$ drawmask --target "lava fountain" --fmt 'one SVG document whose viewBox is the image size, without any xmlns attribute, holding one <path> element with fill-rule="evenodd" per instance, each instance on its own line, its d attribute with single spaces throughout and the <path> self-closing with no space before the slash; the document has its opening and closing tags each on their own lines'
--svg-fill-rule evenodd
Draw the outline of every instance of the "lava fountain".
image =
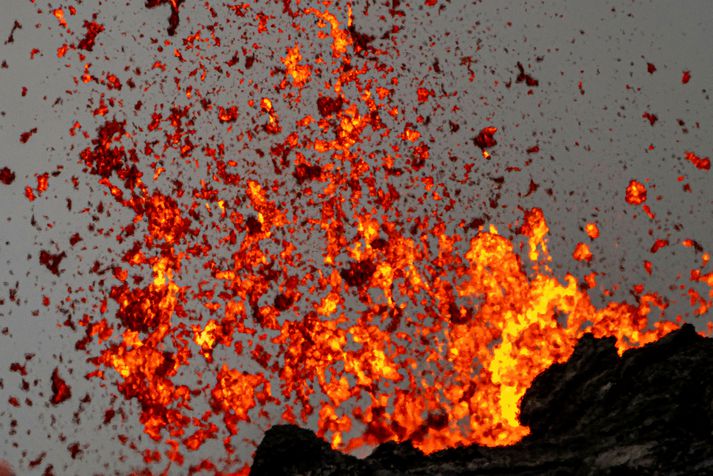
<svg viewBox="0 0 713 476">
<path fill-rule="evenodd" d="M 616 337 L 619 352 L 654 341 L 682 323 L 662 319 L 668 299 L 640 288 L 633 302 L 595 303 L 589 293 L 598 286 L 595 270 L 581 278 L 553 271 L 545 209 L 522 206 L 518 222 L 502 225 L 453 214 L 467 206 L 472 173 L 496 159 L 501 127 L 487 120 L 476 126 L 470 139 L 471 159 L 449 160 L 432 152 L 440 140 L 430 127 L 431 116 L 455 113 L 440 102 L 451 93 L 434 89 L 416 73 L 395 68 L 392 61 L 400 54 L 397 22 L 380 37 L 360 30 L 361 9 L 328 1 L 265 6 L 206 2 L 202 19 L 184 19 L 185 1 L 151 1 L 145 7 L 170 15 L 168 29 L 152 46 L 166 58 L 156 59 L 149 70 L 128 66 L 117 72 L 94 65 L 101 41 L 127 41 L 113 36 L 109 17 L 75 20 L 81 5 L 51 9 L 64 41 L 56 56 L 78 70 L 76 87 L 91 87 L 92 122 L 74 123 L 69 134 L 85 143 L 75 158 L 101 201 L 92 232 L 110 243 L 102 280 L 89 295 L 91 310 L 72 323 L 81 334 L 76 346 L 97 368 L 86 377 L 138 405 L 140 422 L 147 436 L 165 445 L 164 453 L 140 448 L 146 463 L 187 464 L 193 472 L 245 465 L 238 453 L 242 428 L 249 423 L 264 429 L 282 421 L 313 427 L 336 448 L 352 452 L 388 441 L 412 440 L 424 453 L 470 443 L 492 446 L 513 444 L 529 433 L 518 421 L 519 401 L 535 377 L 553 363 L 566 361 L 583 333 Z M 622 194 L 621 207 L 637 208 L 654 220 L 647 184 L 633 179 Z M 593 220 L 572 253 L 574 260 L 589 266 L 594 256 L 590 248 L 601 232 Z M 210 441 L 223 442 L 224 455 L 197 463 L 188 456 Z M 700 249 L 701 262 L 690 279 L 713 290 L 713 274 L 704 269 L 711 257 Z M 690 289 L 689 295 L 696 315 L 706 314 L 713 298 Z M 518 62 L 518 86 L 536 89 L 540 84 Z M 238 24 L 244 33 L 240 49 L 222 37 Z M 26 193 L 35 200 L 48 188 L 46 177 Z M 707 160 L 687 151 L 685 159 L 706 170 Z M 56 270 L 60 260 L 48 254 L 45 265 Z M 478 88 L 471 62 L 465 61 L 474 88 Z M 399 2 L 392 2 L 388 13 L 399 18 Z M 148 95 L 159 86 L 165 101 Z M 450 122 L 451 133 L 466 126 Z M 671 244 L 661 239 L 653 252 Z M 247 94 L 231 95 L 233 85 Z M 273 35 L 289 39 L 271 43 Z M 681 244 L 698 247 L 692 239 Z"/>
</svg>

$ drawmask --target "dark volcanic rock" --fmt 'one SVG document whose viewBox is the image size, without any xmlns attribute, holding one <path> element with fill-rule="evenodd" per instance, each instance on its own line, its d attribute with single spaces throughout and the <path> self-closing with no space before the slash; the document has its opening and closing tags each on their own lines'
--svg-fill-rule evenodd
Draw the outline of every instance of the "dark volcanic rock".
<svg viewBox="0 0 713 476">
<path fill-rule="evenodd" d="M 380 445 L 368 458 L 361 460 L 335 451 L 311 432 L 292 426 L 277 426 L 267 432 L 257 451 L 251 475 L 457 475 L 476 474 L 499 475 L 624 475 L 655 474 L 668 475 L 713 474 L 713 340 L 699 336 L 691 325 L 686 326 L 645 347 L 628 351 L 620 358 L 617 354 L 613 338 L 599 339 L 587 334 L 579 341 L 572 356 L 566 363 L 554 365 L 537 377 L 521 402 L 521 421 L 531 427 L 531 435 L 514 446 L 497 448 L 472 446 L 450 449 L 426 456 L 409 443 Z"/>
<path fill-rule="evenodd" d="M 329 444 L 316 436 L 313 432 L 291 425 L 276 425 L 266 432 L 256 452 L 251 474 L 270 475 L 304 475 L 359 474 L 360 462 L 357 458 L 332 450 Z"/>
</svg>

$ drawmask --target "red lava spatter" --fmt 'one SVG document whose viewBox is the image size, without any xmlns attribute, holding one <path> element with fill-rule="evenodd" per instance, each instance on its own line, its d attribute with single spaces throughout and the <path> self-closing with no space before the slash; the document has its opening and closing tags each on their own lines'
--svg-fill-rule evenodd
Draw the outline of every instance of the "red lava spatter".
<svg viewBox="0 0 713 476">
<path fill-rule="evenodd" d="M 110 18 L 74 21 L 75 7 L 51 10 L 67 41 L 56 50 L 58 59 L 77 62 L 76 84 L 97 88 L 89 107 L 97 123 L 71 125 L 70 136 L 81 133 L 87 140 L 78 157 L 88 183 L 100 186 L 111 205 L 132 217 L 123 223 L 110 216 L 108 204 L 97 204 L 91 231 L 113 243 L 108 265 L 91 268 L 102 279 L 91 295 L 96 310 L 66 324 L 84 334 L 75 347 L 88 353 L 96 369 L 86 377 L 116 384 L 116 393 L 140 405 L 140 421 L 147 436 L 166 445 L 163 453 L 141 448 L 145 463 L 185 464 L 186 455 L 213 439 L 222 442 L 225 455 L 190 466 L 189 472 L 234 466 L 241 429 L 250 422 L 262 428 L 278 422 L 313 423 L 319 433 L 341 450 L 410 439 L 426 453 L 461 444 L 507 445 L 522 439 L 530 431 L 518 422 L 518 402 L 536 375 L 553 363 L 565 361 L 584 332 L 616 336 L 619 351 L 649 343 L 677 327 L 678 323 L 649 319 L 655 308 L 664 311 L 668 304 L 659 294 L 637 287 L 635 304 L 613 301 L 596 307 L 587 291 L 597 286 L 595 271 L 580 281 L 572 273 L 559 280 L 551 268 L 545 210 L 521 207 L 521 218 L 504 233 L 489 223 L 488 213 L 454 221 L 449 213 L 467 201 L 460 190 L 483 159 L 493 159 L 499 128 L 488 120 L 472 127 L 454 122 L 440 100 L 451 94 L 395 68 L 403 6 L 394 1 L 388 9 L 389 28 L 378 35 L 362 31 L 352 7 L 306 7 L 286 1 L 279 11 L 290 19 L 276 27 L 277 17 L 250 3 L 206 7 L 210 24 L 178 23 L 186 4 L 181 0 L 146 0 L 145 8 L 170 7 L 168 39 L 155 40 L 156 49 L 177 61 L 156 59 L 149 72 L 133 65 L 114 72 L 100 71 L 90 60 L 111 33 Z M 454 134 L 466 128 L 473 159 L 446 181 L 443 174 L 458 158 L 436 156 L 430 122 L 439 114 L 449 119 L 439 132 Z M 621 195 L 655 220 L 645 184 L 633 178 Z M 54 369 L 51 402 L 57 405 L 71 398 L 71 389 Z M 57 277 L 66 252 L 40 251 L 39 262 Z M 241 26 L 246 37 L 244 47 L 223 46 L 223 30 Z M 587 243 L 578 242 L 571 253 L 579 265 L 590 266 L 596 259 Z M 710 258 L 701 248 L 702 263 L 691 279 L 713 287 L 713 273 L 703 271 Z M 488 206 L 497 209 L 505 174 L 493 176 Z M 541 83 L 518 61 L 515 82 L 538 88 Z M 709 309 L 712 296 L 691 295 L 691 303 L 701 315 Z M 47 187 L 48 174 L 38 175 L 37 194 L 27 186 L 27 198 L 34 201 Z M 231 84 L 247 85 L 248 99 L 224 95 Z M 160 103 L 151 103 L 147 94 L 121 96 L 125 91 L 144 92 L 161 87 Z M 467 56 L 460 60 L 470 82 L 475 81 L 474 60 Z M 700 169 L 710 169 L 710 162 L 689 152 L 684 157 Z M 267 64 L 267 78 L 255 82 L 247 73 Z M 535 140 L 523 148 L 527 158 L 542 152 Z M 592 242 L 601 232 L 595 222 L 583 228 Z M 284 28 L 294 32 L 287 41 L 269 43 Z M 651 254 L 671 245 L 664 238 L 654 241 Z M 11 183 L 15 176 L 6 168 L 0 172 L 4 183 Z M 539 185 L 532 180 L 522 198 L 538 192 Z M 429 74 L 443 74 L 438 61 L 427 67 Z M 73 248 L 83 239 L 77 232 L 68 240 Z M 118 411 L 108 408 L 104 421 L 110 423 Z M 506 168 L 506 172 L 520 172 L 527 163 Z M 72 458 L 81 453 L 80 446 L 69 445 Z M 402 94 L 409 94 L 416 105 L 403 103 Z M 659 118 L 643 113 L 652 127 Z M 37 128 L 20 136 L 26 143 Z"/>
<path fill-rule="evenodd" d="M 61 377 L 57 368 L 56 367 L 52 374 L 52 381 L 51 385 L 52 391 L 51 403 L 55 405 L 61 404 L 71 398 L 71 389 Z"/>
<path fill-rule="evenodd" d="M 8 185 L 12 184 L 14 181 L 16 177 L 15 173 L 9 168 L 7 167 L 2 167 L 0 170 L 0 180 L 3 184 Z"/>
</svg>

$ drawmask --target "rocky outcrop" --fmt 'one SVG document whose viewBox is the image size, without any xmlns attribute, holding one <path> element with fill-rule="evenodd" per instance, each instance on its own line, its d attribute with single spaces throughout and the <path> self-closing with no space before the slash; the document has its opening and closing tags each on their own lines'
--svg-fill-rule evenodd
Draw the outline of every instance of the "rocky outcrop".
<svg viewBox="0 0 713 476">
<path fill-rule="evenodd" d="M 689 324 L 647 346 L 625 352 L 622 358 L 618 356 L 613 338 L 598 339 L 586 334 L 579 342 L 567 363 L 553 365 L 536 378 L 521 402 L 521 421 L 531 428 L 531 434 L 516 445 L 497 448 L 473 446 L 450 449 L 426 456 L 409 443 L 379 445 L 369 457 L 362 460 L 335 451 L 312 432 L 288 425 L 275 426 L 267 432 L 256 453 L 251 475 L 478 475 L 626 475 L 655 474 L 668 475 L 713 474 L 713 340 L 699 336 Z"/>
</svg>

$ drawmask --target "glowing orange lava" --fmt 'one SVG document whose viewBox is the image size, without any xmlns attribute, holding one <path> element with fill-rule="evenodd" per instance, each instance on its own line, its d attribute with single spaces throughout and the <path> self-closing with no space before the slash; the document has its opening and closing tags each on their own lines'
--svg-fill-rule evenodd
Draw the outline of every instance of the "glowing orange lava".
<svg viewBox="0 0 713 476">
<path fill-rule="evenodd" d="M 410 439 L 426 453 L 461 444 L 505 445 L 517 442 L 530 431 L 518 422 L 519 402 L 535 377 L 553 363 L 565 361 L 584 332 L 616 337 L 619 352 L 650 342 L 678 327 L 676 323 L 650 320 L 654 308 L 664 310 L 668 304 L 655 293 L 639 292 L 634 304 L 613 301 L 597 308 L 587 292 L 597 284 L 594 270 L 581 282 L 570 273 L 560 277 L 552 271 L 545 209 L 524 208 L 521 220 L 503 233 L 485 220 L 475 224 L 444 222 L 441 212 L 455 206 L 459 192 L 443 183 L 426 117 L 398 102 L 399 77 L 372 36 L 358 31 L 351 8 L 344 12 L 325 1 L 326 8 L 305 8 L 292 25 L 299 34 L 273 58 L 255 45 L 224 57 L 206 52 L 221 45 L 215 29 L 206 28 L 180 41 L 157 43 L 189 68 L 165 84 L 178 91 L 176 103 L 145 110 L 102 94 L 93 109 L 102 123 L 79 157 L 86 172 L 131 219 L 104 235 L 118 242 L 108 290 L 96 315 L 83 319 L 87 339 L 98 342 L 94 377 L 118 383 L 118 392 L 139 404 L 145 434 L 172 447 L 165 454 L 175 464 L 210 440 L 222 439 L 228 455 L 236 451 L 230 438 L 248 421 L 264 427 L 283 421 L 312 425 L 337 448 L 353 451 L 361 447 Z M 247 83 L 258 51 L 260 61 L 272 61 L 276 83 L 245 101 L 214 104 L 201 85 L 216 73 Z M 482 122 L 472 140 L 476 152 L 465 167 L 466 174 L 482 160 L 495 158 L 499 128 Z M 90 83 L 118 95 L 122 85 L 117 76 L 99 75 L 78 51 L 80 62 L 77 84 Z M 230 7 L 236 18 L 250 17 L 257 36 L 275 30 L 273 18 L 246 5 Z M 105 27 L 86 21 L 86 38 L 71 48 L 90 52 Z M 632 179 L 625 192 L 625 202 L 639 205 L 647 201 L 646 186 Z M 435 105 L 441 92 L 419 85 L 411 94 L 421 106 Z M 568 249 L 582 267 L 593 262 L 592 241 Z M 176 30 L 182 1 L 151 0 L 146 6 L 170 5 L 172 35 Z M 703 314 L 711 305 L 710 297 L 691 293 L 692 304 Z M 399 209 L 400 198 L 410 192 L 422 208 Z M 216 133 L 203 135 L 197 118 L 209 116 Z M 530 88 L 540 85 L 518 64 L 521 82 Z M 694 279 L 713 288 L 713 275 L 700 270 Z M 589 222 L 584 229 L 591 241 L 599 238 L 599 226 Z M 689 152 L 685 158 L 700 168 L 710 168 L 708 162 Z M 172 70 L 157 60 L 150 74 L 169 75 Z M 121 107 L 136 111 L 136 120 L 119 119 Z M 63 27 L 72 20 L 59 9 L 52 12 Z M 55 270 L 61 257 L 46 254 L 45 265 Z M 46 176 L 38 178 L 38 195 L 48 187 Z M 146 451 L 147 464 L 163 456 Z M 64 398 L 58 381 L 57 400 Z"/>
</svg>

